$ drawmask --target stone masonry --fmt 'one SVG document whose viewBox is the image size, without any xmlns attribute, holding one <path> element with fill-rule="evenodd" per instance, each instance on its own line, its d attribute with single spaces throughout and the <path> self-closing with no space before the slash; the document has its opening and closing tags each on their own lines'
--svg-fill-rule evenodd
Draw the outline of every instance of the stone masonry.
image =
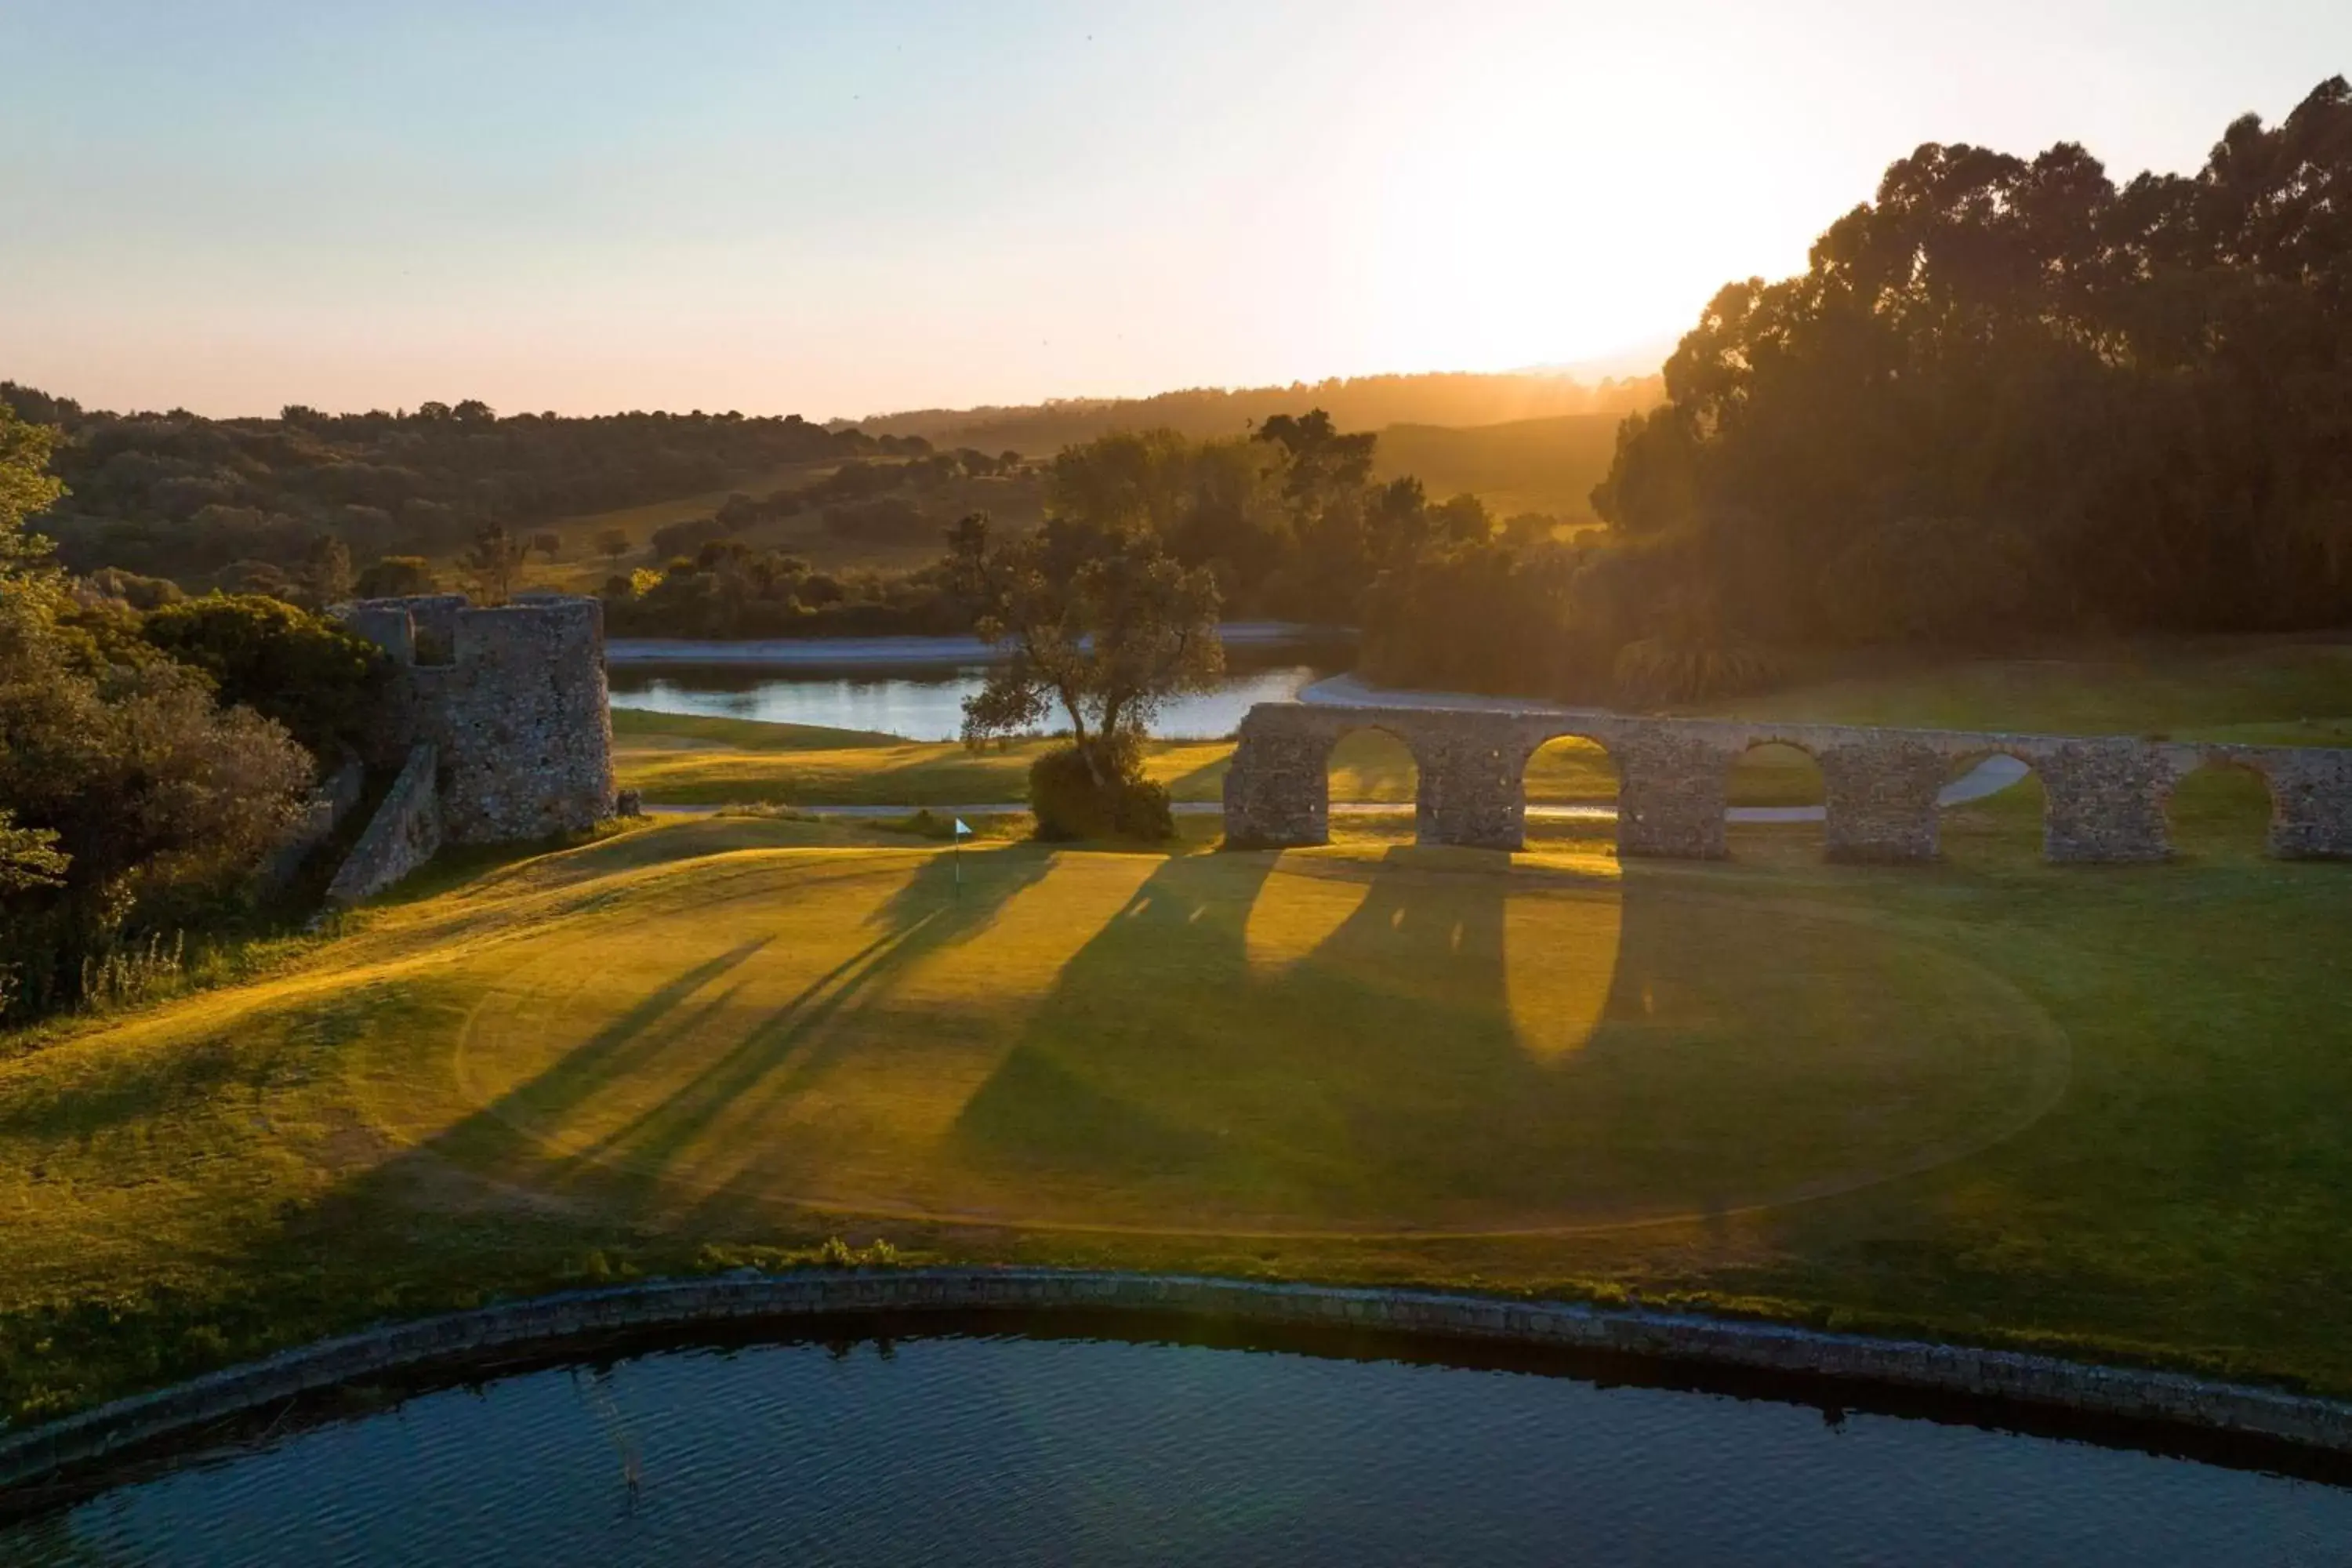
<svg viewBox="0 0 2352 1568">
<path fill-rule="evenodd" d="M 473 608 L 460 594 L 356 602 L 335 611 L 348 629 L 383 647 L 396 668 L 386 715 L 375 736 L 378 764 L 404 762 L 417 747 L 430 747 L 437 759 L 436 791 L 442 835 L 454 844 L 527 841 L 588 828 L 614 815 L 614 798 L 600 603 L 590 597 L 530 595 L 502 607 Z"/>
<path fill-rule="evenodd" d="M 1938 854 L 1938 790 L 1958 763 L 2000 752 L 2019 758 L 2039 775 L 2045 788 L 2044 857 L 2054 863 L 2122 863 L 2160 860 L 2169 855 L 2165 808 L 2178 781 L 2202 766 L 2244 767 L 2265 780 L 2273 805 L 2268 851 L 2280 858 L 2352 858 L 2352 750 L 2182 743 L 2112 737 L 2066 737 L 1635 717 L 1601 711 L 1479 710 L 1265 703 L 1248 713 L 1223 790 L 1226 841 L 1235 847 L 1314 845 L 1328 841 L 1328 757 L 1338 739 L 1357 729 L 1381 729 L 1412 750 L 1419 774 L 1415 832 L 1420 842 L 1516 850 L 1524 844 L 1526 765 L 1539 746 L 1559 737 L 1587 738 L 1606 749 L 1619 773 L 1618 847 L 1621 854 L 1711 859 L 1727 854 L 1725 818 L 1729 768 L 1750 747 L 1778 742 L 1811 754 L 1824 775 L 1826 854 L 1836 860 L 1928 861 Z"/>
</svg>

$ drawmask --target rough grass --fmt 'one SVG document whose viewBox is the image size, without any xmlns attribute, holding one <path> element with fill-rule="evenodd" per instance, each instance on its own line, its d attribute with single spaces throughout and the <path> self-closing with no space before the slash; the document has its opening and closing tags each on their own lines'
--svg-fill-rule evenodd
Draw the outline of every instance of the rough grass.
<svg viewBox="0 0 2352 1568">
<path fill-rule="evenodd" d="M 891 1239 L 905 1256 L 1181 1268 L 1672 1300 L 1860 1329 L 1927 1332 L 2352 1389 L 2351 1020 L 2340 1004 L 2352 919 L 2347 868 L 2259 860 L 2260 799 L 2222 775 L 2176 810 L 2185 856 L 2170 867 L 2061 870 L 2038 865 L 2032 786 L 1948 815 L 1944 866 L 1877 870 L 1820 865 L 1817 827 L 1735 829 L 1733 864 L 1617 866 L 1591 824 L 1550 823 L 1518 858 L 1398 845 L 1407 816 L 1349 819 L 1329 849 L 1271 856 L 966 848 L 956 862 L 921 841 L 775 817 L 710 817 L 640 829 L 563 852 L 446 867 L 270 974 L 53 1038 L 0 1068 L 0 1400 L 22 1416 L 57 1410 L 357 1322 L 587 1279 L 812 1257 L 828 1236 Z"/>
</svg>

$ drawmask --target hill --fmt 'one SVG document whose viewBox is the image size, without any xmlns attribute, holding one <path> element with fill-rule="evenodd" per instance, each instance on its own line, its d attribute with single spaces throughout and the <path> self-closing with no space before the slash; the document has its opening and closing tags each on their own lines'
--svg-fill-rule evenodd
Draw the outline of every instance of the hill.
<svg viewBox="0 0 2352 1568">
<path fill-rule="evenodd" d="M 1622 415 L 1598 411 L 1466 427 L 1418 424 L 1396 424 L 1381 429 L 1375 453 L 1375 476 L 1384 479 L 1410 475 L 1420 479 L 1430 496 L 1445 497 L 1465 492 L 1477 494 L 1498 519 L 1528 512 L 1545 513 L 1572 523 L 1596 521 L 1589 500 L 1593 488 L 1608 473 Z"/>
<path fill-rule="evenodd" d="M 1381 374 L 1243 389 L 1195 388 L 1140 398 L 1058 400 L 1033 405 L 906 411 L 858 419 L 856 427 L 872 436 L 919 437 L 938 446 L 966 446 L 1036 457 L 1118 429 L 1171 428 L 1194 438 L 1242 435 L 1271 416 L 1325 409 L 1342 431 L 1377 430 L 1398 425 L 1476 426 L 1580 416 L 1604 417 L 1612 431 L 1618 417 L 1663 400 L 1663 381 L 1657 376 L 1590 383 L 1559 373 Z"/>
</svg>

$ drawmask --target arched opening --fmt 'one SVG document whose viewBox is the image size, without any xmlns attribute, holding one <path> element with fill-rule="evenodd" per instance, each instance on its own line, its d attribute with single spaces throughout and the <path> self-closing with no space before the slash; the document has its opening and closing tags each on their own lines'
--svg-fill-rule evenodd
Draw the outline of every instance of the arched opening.
<svg viewBox="0 0 2352 1568">
<path fill-rule="evenodd" d="M 1808 751 L 1790 743 L 1767 740 L 1753 744 L 1734 762 L 1727 774 L 1727 838 L 1732 857 L 1767 860 L 1820 858 L 1824 845 L 1825 788 L 1820 765 Z"/>
<path fill-rule="evenodd" d="M 2268 779 L 2255 768 L 2225 762 L 2208 762 L 2179 780 L 2167 801 L 2168 838 L 2176 858 L 2211 862 L 2253 860 L 2266 855 L 2273 805 Z"/>
<path fill-rule="evenodd" d="M 1528 848 L 1614 854 L 1619 780 L 1614 760 L 1598 742 L 1584 736 L 1562 735 L 1550 738 L 1530 753 L 1522 773 L 1526 798 L 1525 841 Z"/>
<path fill-rule="evenodd" d="M 1939 845 L 1945 859 L 1990 868 L 2038 861 L 2042 850 L 2046 796 L 2042 778 L 2027 760 L 1997 749 L 1964 753 L 1951 758 L 1939 798 Z"/>
<path fill-rule="evenodd" d="M 1367 727 L 1348 731 L 1333 746 L 1326 760 L 1329 837 L 1335 842 L 1349 840 L 1412 841 L 1415 836 L 1415 805 L 1419 786 L 1418 768 L 1412 749 L 1402 738 L 1386 730 Z"/>
</svg>

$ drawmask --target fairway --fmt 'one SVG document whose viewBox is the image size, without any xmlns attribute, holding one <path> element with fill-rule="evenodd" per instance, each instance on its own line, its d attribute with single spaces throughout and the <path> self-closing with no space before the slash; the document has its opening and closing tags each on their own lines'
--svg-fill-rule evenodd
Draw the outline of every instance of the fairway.
<svg viewBox="0 0 2352 1568">
<path fill-rule="evenodd" d="M 1277 853 L 1123 852 L 1002 842 L 950 854 L 900 836 L 778 816 L 677 817 L 547 853 L 455 856 L 263 974 L 24 1042 L 0 1070 L 0 1405 L 23 1419 L 368 1322 L 602 1279 L 808 1262 L 831 1236 L 919 1259 L 1062 1263 L 1646 1299 L 1898 1334 L 1956 1337 L 2352 1389 L 2344 1326 L 2352 1066 L 2336 963 L 2349 930 L 2343 867 L 2261 860 L 2259 791 L 2183 795 L 2175 865 L 2078 870 L 2038 863 L 2039 790 L 2029 784 L 1947 815 L 1943 865 L 1894 869 L 1822 865 L 1819 825 L 1737 826 L 1728 864 L 1618 863 L 1604 827 L 1563 821 L 1522 855 L 1417 847 L 1360 818 L 1329 847 Z"/>
<path fill-rule="evenodd" d="M 1615 1224 L 1777 1203 L 1929 1166 L 2013 1130 L 2046 1106 L 2063 1079 L 2063 1041 L 2034 1009 L 1976 968 L 1852 920 L 1790 911 L 1769 926 L 1702 897 L 1664 894 L 1629 911 L 1622 881 L 1529 859 L 1507 872 L 1399 848 L 1238 858 L 1049 853 L 1023 846 L 965 855 L 961 888 L 933 852 L 788 851 L 638 885 L 593 913 L 502 952 L 482 1001 L 429 1066 L 479 1120 L 448 1156 L 506 1182 L 582 1198 L 623 1191 L 657 1211 L 719 1198 L 803 1204 L 846 1213 L 1066 1227 L 1258 1234 L 1494 1232 Z"/>
</svg>

